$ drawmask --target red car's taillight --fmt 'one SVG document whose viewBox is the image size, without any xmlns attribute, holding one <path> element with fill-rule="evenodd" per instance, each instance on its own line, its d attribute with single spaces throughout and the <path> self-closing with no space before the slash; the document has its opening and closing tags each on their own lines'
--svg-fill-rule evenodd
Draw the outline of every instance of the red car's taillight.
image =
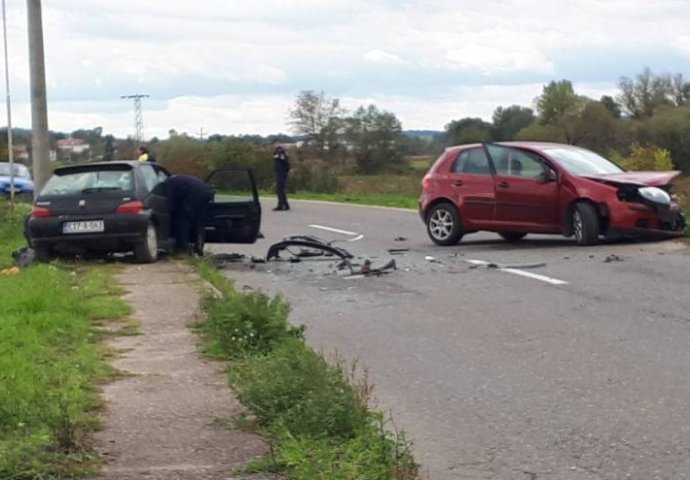
<svg viewBox="0 0 690 480">
<path fill-rule="evenodd" d="M 423 190 L 427 190 L 430 186 L 431 185 L 431 181 L 429 177 L 427 176 L 425 176 L 422 181 L 422 186 Z"/>
<path fill-rule="evenodd" d="M 36 218 L 46 218 L 51 216 L 51 214 L 50 210 L 44 207 L 37 206 L 33 206 L 32 209 L 31 213 L 31 217 Z"/>
<path fill-rule="evenodd" d="M 121 214 L 138 214 L 144 212 L 144 204 L 140 201 L 132 201 L 121 204 L 116 210 L 116 213 Z"/>
</svg>

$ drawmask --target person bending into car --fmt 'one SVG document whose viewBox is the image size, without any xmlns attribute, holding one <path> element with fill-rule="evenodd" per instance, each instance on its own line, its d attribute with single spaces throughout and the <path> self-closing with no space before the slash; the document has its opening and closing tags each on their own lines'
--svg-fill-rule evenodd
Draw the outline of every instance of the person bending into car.
<svg viewBox="0 0 690 480">
<path fill-rule="evenodd" d="M 166 197 L 170 216 L 170 227 L 176 243 L 175 247 L 177 252 L 190 254 L 190 243 L 194 243 L 193 251 L 199 256 L 203 256 L 203 246 L 204 224 L 209 205 L 213 198 L 214 192 L 207 184 L 195 177 L 186 175 L 175 175 L 168 178 L 156 187 L 160 193 Z"/>
</svg>

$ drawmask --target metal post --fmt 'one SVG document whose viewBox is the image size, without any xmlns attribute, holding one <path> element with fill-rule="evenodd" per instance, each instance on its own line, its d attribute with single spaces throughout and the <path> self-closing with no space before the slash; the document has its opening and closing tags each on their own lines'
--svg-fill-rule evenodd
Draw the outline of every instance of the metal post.
<svg viewBox="0 0 690 480">
<path fill-rule="evenodd" d="M 15 189 L 14 166 L 12 132 L 11 107 L 10 85 L 9 78 L 8 49 L 6 21 L 6 13 L 5 0 L 2 0 L 3 31 L 4 45 L 6 91 L 7 119 L 8 125 L 7 129 L 8 145 L 8 155 L 10 166 L 10 201 L 12 206 L 14 206 L 15 196 Z"/>
<path fill-rule="evenodd" d="M 47 103 L 42 23 L 41 4 L 40 0 L 27 0 L 29 44 L 31 94 L 32 114 L 32 160 L 35 186 L 34 195 L 36 197 L 47 181 L 49 176 L 49 155 L 47 109 Z"/>
</svg>

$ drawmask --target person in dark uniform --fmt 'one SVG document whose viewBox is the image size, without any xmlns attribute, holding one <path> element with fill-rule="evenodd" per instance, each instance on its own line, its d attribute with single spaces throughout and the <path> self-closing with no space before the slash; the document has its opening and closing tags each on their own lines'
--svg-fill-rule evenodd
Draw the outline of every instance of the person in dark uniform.
<svg viewBox="0 0 690 480">
<path fill-rule="evenodd" d="M 208 185 L 196 177 L 185 175 L 175 175 L 168 178 L 155 188 L 166 197 L 170 216 L 170 227 L 176 243 L 176 251 L 185 253 L 189 253 L 189 244 L 194 242 L 194 251 L 198 256 L 203 256 L 203 244 L 204 222 L 208 211 L 209 205 L 213 198 L 214 192 Z"/>
<path fill-rule="evenodd" d="M 276 185 L 278 201 L 278 205 L 272 210 L 277 211 L 285 211 L 290 209 L 287 199 L 286 188 L 288 173 L 290 168 L 289 158 L 286 149 L 276 142 L 274 142 L 275 147 L 273 156 L 274 162 L 274 168 L 276 179 Z"/>
</svg>

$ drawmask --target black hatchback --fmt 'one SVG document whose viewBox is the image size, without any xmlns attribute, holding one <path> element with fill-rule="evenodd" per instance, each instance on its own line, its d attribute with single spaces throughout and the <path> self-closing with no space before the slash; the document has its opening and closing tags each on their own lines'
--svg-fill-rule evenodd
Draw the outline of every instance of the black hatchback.
<svg viewBox="0 0 690 480">
<path fill-rule="evenodd" d="M 58 253 L 104 253 L 133 251 L 138 262 L 154 262 L 160 252 L 171 249 L 175 243 L 171 238 L 170 218 L 166 199 L 155 187 L 171 175 L 159 164 L 134 161 L 114 161 L 65 166 L 57 168 L 34 202 L 32 212 L 26 223 L 26 236 L 39 259 L 46 260 Z M 205 181 L 215 191 L 205 224 L 205 240 L 210 243 L 254 243 L 259 235 L 261 219 L 261 210 L 256 186 L 251 169 L 216 169 Z"/>
</svg>

